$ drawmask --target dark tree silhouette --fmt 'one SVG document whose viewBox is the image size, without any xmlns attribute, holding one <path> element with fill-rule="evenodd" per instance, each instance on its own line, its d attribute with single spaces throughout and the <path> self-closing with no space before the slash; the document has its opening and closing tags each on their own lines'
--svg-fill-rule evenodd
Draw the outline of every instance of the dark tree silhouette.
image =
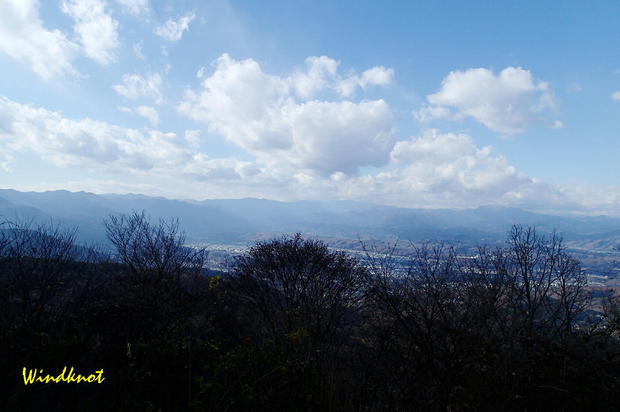
<svg viewBox="0 0 620 412">
<path fill-rule="evenodd" d="M 277 360 L 275 364 L 287 371 L 288 381 L 275 396 L 291 398 L 293 390 L 299 403 L 309 401 L 316 406 L 329 407 L 342 392 L 335 382 L 336 376 L 342 374 L 348 356 L 347 347 L 359 318 L 363 303 L 364 288 L 367 272 L 356 260 L 342 252 L 332 251 L 322 241 L 306 240 L 298 235 L 258 243 L 237 260 L 233 273 L 233 290 L 238 299 L 243 317 L 251 327 L 252 334 L 247 337 L 256 342 L 263 350 L 272 352 Z"/>
<path fill-rule="evenodd" d="M 260 242 L 241 255 L 228 272 L 212 277 L 204 270 L 206 251 L 187 247 L 177 221 L 151 221 L 142 213 L 108 218 L 105 229 L 115 250 L 110 256 L 74 243 L 75 233 L 53 225 L 3 225 L 0 233 L 0 410 L 203 410 L 396 411 L 423 410 L 615 410 L 620 389 L 620 299 L 610 293 L 603 297 L 602 310 L 591 304 L 585 277 L 578 261 L 568 254 L 558 234 L 541 235 L 532 228 L 516 226 L 509 231 L 506 243 L 494 248 L 482 246 L 465 257 L 454 248 L 439 244 L 418 245 L 409 256 L 369 252 L 366 261 L 330 249 L 325 243 L 296 235 Z M 89 371 L 105 369 L 104 385 L 24 385 L 19 380 L 22 366 L 59 371 L 66 365 Z"/>
</svg>

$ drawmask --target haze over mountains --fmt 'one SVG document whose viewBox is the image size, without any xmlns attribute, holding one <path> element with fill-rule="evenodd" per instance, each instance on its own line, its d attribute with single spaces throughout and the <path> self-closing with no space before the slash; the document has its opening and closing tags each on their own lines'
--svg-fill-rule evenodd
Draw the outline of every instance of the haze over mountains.
<svg viewBox="0 0 620 412">
<path fill-rule="evenodd" d="M 216 199 L 200 201 L 178 200 L 130 194 L 124 195 L 112 194 L 98 195 L 86 192 L 51 191 L 45 192 L 22 192 L 3 188 L 0 192 L 0 214 L 4 220 L 33 220 L 37 222 L 55 221 L 68 226 L 77 227 L 79 240 L 89 242 L 105 242 L 103 220 L 110 215 L 143 210 L 153 218 L 178 218 L 182 229 L 186 231 L 188 243 L 213 243 L 248 244 L 257 239 L 276 236 L 282 233 L 301 232 L 311 236 L 355 240 L 359 238 L 380 240 L 401 239 L 416 241 L 433 240 L 456 241 L 466 243 L 488 243 L 502 239 L 511 224 L 522 224 L 534 226 L 543 231 L 557 230 L 574 245 L 614 252 L 620 250 L 620 219 L 604 216 L 558 216 L 535 213 L 520 209 L 494 206 L 479 207 L 474 209 L 411 209 L 348 201 L 307 201 L 285 202 L 251 198 L 237 199 Z"/>
</svg>

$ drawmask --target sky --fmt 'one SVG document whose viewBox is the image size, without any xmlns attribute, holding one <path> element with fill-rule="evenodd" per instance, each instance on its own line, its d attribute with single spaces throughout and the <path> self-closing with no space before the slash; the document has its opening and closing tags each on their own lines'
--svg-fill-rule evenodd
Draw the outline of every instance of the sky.
<svg viewBox="0 0 620 412">
<path fill-rule="evenodd" d="M 615 1 L 582 2 L 574 1 L 299 1 L 5 0 L 0 2 L 0 187 L 21 190 L 65 190 L 101 193 L 135 193 L 185 199 L 257 197 L 278 200 L 354 200 L 417 208 L 455 208 L 500 205 L 554 213 L 601 214 L 620 216 L 620 3 Z"/>
</svg>

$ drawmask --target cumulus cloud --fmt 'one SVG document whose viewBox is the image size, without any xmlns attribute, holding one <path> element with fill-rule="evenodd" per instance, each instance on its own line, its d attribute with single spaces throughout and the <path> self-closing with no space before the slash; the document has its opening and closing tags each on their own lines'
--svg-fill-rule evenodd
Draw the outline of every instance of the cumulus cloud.
<svg viewBox="0 0 620 412">
<path fill-rule="evenodd" d="M 388 105 L 382 100 L 357 102 L 332 102 L 312 101 L 294 106 L 282 119 L 286 124 L 292 139 L 291 146 L 286 155 L 297 167 L 313 170 L 325 175 L 340 172 L 347 174 L 356 174 L 360 166 L 384 166 L 389 160 L 389 153 L 394 143 L 391 113 Z"/>
<path fill-rule="evenodd" d="M 136 114 L 143 117 L 148 120 L 151 126 L 157 126 L 159 123 L 159 115 L 156 109 L 150 106 L 139 106 L 133 109 L 131 108 L 120 106 L 119 110 L 126 113 L 131 113 Z"/>
<path fill-rule="evenodd" d="M 305 59 L 306 71 L 299 71 L 291 76 L 291 82 L 298 96 L 305 99 L 314 97 L 315 93 L 327 87 L 336 79 L 339 62 L 326 56 L 312 56 Z"/>
<path fill-rule="evenodd" d="M 391 155 L 396 162 L 405 165 L 404 174 L 406 182 L 413 190 L 461 192 L 465 191 L 472 192 L 483 191 L 488 195 L 500 194 L 525 182 L 530 182 L 530 179 L 521 174 L 502 157 L 492 154 L 492 147 L 488 146 L 481 148 L 477 147 L 469 135 L 463 134 L 441 134 L 434 130 L 428 130 L 423 136 L 405 141 L 401 141 L 396 144 Z"/>
<path fill-rule="evenodd" d="M 384 110 L 379 102 L 366 102 L 370 108 L 350 102 L 331 102 L 309 101 L 290 107 L 291 111 L 300 110 L 298 119 L 301 136 L 311 137 L 306 146 L 294 141 L 278 160 L 284 164 L 286 173 L 281 173 L 267 161 L 244 161 L 232 157 L 213 158 L 199 150 L 201 136 L 197 130 L 188 130 L 182 135 L 154 130 L 140 131 L 90 119 L 68 119 L 57 112 L 22 104 L 0 97 L 0 156 L 6 157 L 19 152 L 33 152 L 55 165 L 97 170 L 165 181 L 177 191 L 177 182 L 200 182 L 201 187 L 220 196 L 258 196 L 284 199 L 343 198 L 375 201 L 409 207 L 465 207 L 491 203 L 531 207 L 557 205 L 559 209 L 573 198 L 558 190 L 520 172 L 503 157 L 494 153 L 491 147 L 478 147 L 470 136 L 463 134 L 440 133 L 429 129 L 421 135 L 390 144 L 388 167 L 378 172 L 353 174 L 329 169 L 331 173 L 315 173 L 324 168 L 322 156 L 316 159 L 309 154 L 322 152 L 321 144 L 331 145 L 329 129 L 325 129 L 324 124 L 331 124 L 335 133 L 343 123 L 345 131 L 349 126 L 348 117 L 360 121 L 356 109 L 373 119 L 372 110 Z M 335 150 L 345 163 L 349 151 L 355 159 L 375 155 L 364 153 L 366 149 L 347 146 L 349 139 L 345 139 L 344 148 Z M 352 132 L 375 127 L 365 122 Z M 312 135 L 327 131 L 324 141 Z M 311 167 L 294 162 L 303 158 Z M 347 109 L 341 109 L 339 103 L 346 103 Z M 294 159 L 286 164 L 286 156 Z M 332 118 L 332 110 L 339 115 Z"/>
<path fill-rule="evenodd" d="M 325 57 L 306 60 L 309 67 L 307 77 L 302 80 L 298 74 L 285 78 L 264 73 L 258 63 L 251 59 L 237 61 L 225 54 L 217 60 L 215 71 L 209 76 L 202 75 L 202 88 L 197 91 L 189 90 L 178 107 L 179 111 L 189 117 L 207 124 L 210 131 L 216 132 L 245 150 L 255 155 L 262 163 L 278 168 L 289 166 L 327 176 L 337 172 L 356 174 L 361 166 L 384 166 L 389 160 L 389 155 L 394 143 L 391 110 L 384 100 L 354 102 L 345 101 L 299 100 L 295 97 L 310 96 L 316 91 L 329 86 L 322 77 L 335 73 L 337 64 Z"/>
<path fill-rule="evenodd" d="M 492 147 L 479 147 L 469 135 L 461 134 L 442 133 L 431 129 L 422 134 L 396 143 L 392 151 L 389 167 L 375 173 L 353 176 L 335 173 L 326 178 L 302 172 L 294 173 L 293 180 L 280 190 L 297 199 L 320 198 L 354 199 L 375 202 L 379 199 L 381 203 L 405 207 L 470 207 L 490 204 L 523 206 L 536 208 L 554 206 L 559 210 L 567 206 L 568 197 L 558 189 L 520 172 L 502 156 L 495 153 Z"/>
<path fill-rule="evenodd" d="M 382 66 L 377 66 L 363 72 L 361 76 L 353 75 L 342 80 L 338 83 L 337 88 L 342 95 L 348 97 L 352 95 L 358 87 L 365 89 L 371 85 L 387 86 L 392 82 L 394 74 L 394 70 L 390 68 L 386 68 Z"/>
<path fill-rule="evenodd" d="M 460 113 L 456 113 L 446 107 L 436 106 L 424 106 L 418 110 L 412 112 L 413 116 L 420 122 L 423 123 L 430 122 L 434 120 L 444 119 L 451 120 L 462 120 L 464 116 Z"/>
<path fill-rule="evenodd" d="M 124 13 L 130 14 L 136 16 L 148 15 L 150 11 L 149 0 L 116 0 L 116 3 L 121 6 Z"/>
<path fill-rule="evenodd" d="M 159 122 L 159 115 L 157 111 L 153 107 L 149 106 L 140 106 L 136 107 L 135 112 L 139 115 L 145 118 L 149 121 L 152 126 L 156 126 Z"/>
<path fill-rule="evenodd" d="M 146 97 L 150 98 L 158 104 L 164 102 L 160 91 L 162 80 L 159 74 L 156 73 L 147 75 L 146 77 L 139 74 L 124 74 L 122 77 L 122 84 L 113 85 L 113 88 L 118 94 L 132 100 L 142 97 Z"/>
<path fill-rule="evenodd" d="M 228 158 L 210 159 L 205 154 L 199 153 L 184 168 L 183 173 L 194 180 L 199 181 L 208 181 L 213 179 L 232 180 L 239 180 L 245 178 L 251 177 L 260 173 L 260 169 L 256 165 L 233 158 Z"/>
<path fill-rule="evenodd" d="M 251 59 L 238 61 L 224 54 L 216 61 L 214 70 L 209 75 L 204 69 L 199 72 L 201 89 L 188 90 L 178 109 L 181 113 L 206 124 L 210 132 L 216 132 L 254 156 L 263 169 L 260 190 L 273 190 L 290 198 L 348 198 L 370 200 L 380 198 L 384 201 L 403 206 L 467 206 L 491 203 L 525 202 L 542 198 L 547 187 L 520 172 L 503 157 L 494 153 L 491 147 L 478 147 L 470 136 L 462 134 L 442 134 L 432 129 L 420 136 L 397 142 L 394 137 L 391 110 L 385 101 L 316 100 L 312 97 L 334 89 L 342 80 L 338 74 L 339 63 L 332 59 L 321 57 L 306 59 L 306 72 L 298 71 L 287 77 L 266 74 L 257 62 Z M 431 106 L 420 115 L 455 118 L 462 115 L 447 108 Z M 367 82 L 386 83 L 389 77 L 382 77 L 375 71 L 367 76 Z M 373 174 L 362 174 L 361 169 L 368 166 L 386 167 Z"/>
<path fill-rule="evenodd" d="M 185 133 L 185 139 L 191 147 L 199 147 L 201 138 L 201 135 L 199 130 L 186 130 Z"/>
<path fill-rule="evenodd" d="M 316 93 L 322 90 L 329 89 L 336 91 L 340 96 L 347 97 L 351 97 L 359 88 L 364 89 L 371 85 L 386 86 L 392 82 L 394 75 L 394 70 L 390 68 L 386 68 L 382 66 L 376 66 L 364 71 L 361 75 L 353 74 L 343 77 L 338 72 L 340 62 L 325 56 L 311 56 L 305 59 L 306 70 L 296 72 L 288 79 L 299 98 L 306 99 L 314 97 Z"/>
<path fill-rule="evenodd" d="M 133 47 L 134 54 L 137 58 L 141 60 L 145 60 L 146 58 L 142 50 L 142 43 L 141 41 L 139 42 L 134 44 Z"/>
<path fill-rule="evenodd" d="M 0 4 L 0 51 L 17 60 L 29 64 L 34 72 L 43 78 L 48 79 L 66 73 L 76 73 L 71 63 L 79 48 L 76 44 L 71 41 L 59 30 L 49 30 L 44 28 L 39 16 L 39 2 L 35 0 L 2 0 Z"/>
<path fill-rule="evenodd" d="M 65 118 L 56 112 L 17 103 L 5 98 L 0 98 L 0 105 L 3 115 L 0 119 L 1 136 L 11 149 L 17 151 L 35 151 L 55 164 L 63 166 L 83 166 L 87 167 L 98 164 L 110 169 L 149 170 L 174 163 L 182 163 L 188 160 L 188 155 L 176 143 L 177 137 L 172 133 L 163 133 L 154 131 L 144 134 L 133 129 L 129 129 L 90 119 L 74 120 Z"/>
<path fill-rule="evenodd" d="M 396 143 L 392 152 L 389 168 L 373 174 L 354 176 L 334 174 L 328 179 L 318 179 L 312 176 L 297 176 L 296 187 L 300 198 L 307 196 L 343 198 L 372 201 L 379 199 L 384 203 L 407 207 L 470 207 L 488 204 L 515 205 L 531 207 L 566 204 L 566 198 L 560 191 L 520 172 L 501 155 L 495 154 L 492 147 L 478 147 L 470 136 L 463 134 L 440 133 L 431 129 L 422 134 Z"/>
<path fill-rule="evenodd" d="M 184 32 L 189 29 L 189 24 L 196 18 L 195 13 L 189 13 L 176 20 L 172 19 L 167 20 L 164 24 L 155 28 L 154 33 L 159 36 L 169 41 L 179 41 L 182 37 Z"/>
<path fill-rule="evenodd" d="M 393 81 L 394 71 L 392 68 L 386 68 L 382 66 L 377 66 L 363 72 L 360 78 L 359 82 L 361 87 L 366 87 L 369 85 L 380 85 L 384 86 L 389 84 Z"/>
<path fill-rule="evenodd" d="M 492 71 L 483 68 L 471 69 L 464 71 L 453 71 L 443 80 L 441 89 L 436 93 L 427 96 L 428 102 L 432 105 L 440 107 L 450 107 L 456 110 L 458 114 L 471 117 L 494 131 L 507 135 L 520 133 L 530 126 L 540 124 L 554 124 L 544 118 L 547 113 L 554 110 L 555 104 L 553 95 L 548 83 L 534 81 L 530 72 L 521 68 L 508 67 L 496 75 Z"/>
<path fill-rule="evenodd" d="M 617 91 L 612 94 L 612 99 L 616 101 L 620 101 L 620 91 Z"/>
<path fill-rule="evenodd" d="M 175 176 L 179 178 L 189 177 L 195 180 L 202 180 L 208 177 L 221 180 L 232 179 L 239 179 L 257 174 L 259 169 L 249 163 L 232 158 L 220 159 L 213 159 L 193 149 L 194 142 L 189 140 L 198 137 L 189 131 L 184 137 L 155 130 L 144 132 L 90 119 L 73 120 L 63 117 L 60 113 L 17 103 L 0 96 L 0 138 L 3 142 L 4 155 L 19 152 L 35 152 L 57 166 L 75 166 L 90 169 L 99 169 L 120 173 L 148 173 L 148 176 Z"/>
<path fill-rule="evenodd" d="M 100 0 L 63 0 L 61 4 L 62 11 L 70 16 L 74 21 L 74 30 L 82 45 L 85 53 L 88 57 L 93 59 L 102 64 L 108 64 L 115 60 L 114 50 L 118 47 L 119 43 L 117 30 L 118 26 L 118 22 L 112 18 L 107 9 L 107 3 Z"/>
<path fill-rule="evenodd" d="M 386 202 L 400 206 L 431 207 L 477 206 L 483 204 L 530 204 L 555 196 L 561 198 L 557 190 L 520 172 L 490 146 L 478 147 L 470 136 L 463 134 L 442 134 L 435 130 L 428 130 L 420 136 L 398 141 L 394 138 L 391 109 L 384 100 L 317 100 L 314 96 L 336 91 L 336 85 L 343 79 L 338 76 L 339 63 L 326 57 L 306 58 L 306 71 L 283 77 L 265 73 L 257 62 L 251 59 L 238 61 L 225 54 L 216 61 L 213 71 L 200 70 L 201 88 L 188 91 L 177 109 L 183 114 L 207 125 L 210 132 L 218 133 L 256 158 L 254 168 L 259 167 L 253 187 L 239 186 L 240 194 L 275 194 L 280 198 L 297 199 L 320 198 L 343 198 Z M 430 106 L 421 116 L 457 118 L 464 115 L 443 106 Z M 367 77 L 377 83 L 389 81 L 375 73 Z M 367 174 L 362 171 L 369 166 L 380 167 L 379 171 Z"/>
</svg>

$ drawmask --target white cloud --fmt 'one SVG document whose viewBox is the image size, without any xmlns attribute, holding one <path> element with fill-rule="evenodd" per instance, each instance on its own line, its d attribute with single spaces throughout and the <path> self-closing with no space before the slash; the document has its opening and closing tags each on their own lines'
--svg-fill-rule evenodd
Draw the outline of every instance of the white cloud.
<svg viewBox="0 0 620 412">
<path fill-rule="evenodd" d="M 354 93 L 358 87 L 365 89 L 371 85 L 387 86 L 392 82 L 394 74 L 394 70 L 390 68 L 386 68 L 382 66 L 377 66 L 363 72 L 361 76 L 352 75 L 340 81 L 337 86 L 337 89 L 343 96 L 348 97 L 354 94 Z"/>
<path fill-rule="evenodd" d="M 137 114 L 145 118 L 149 121 L 152 126 L 154 126 L 158 125 L 159 121 L 159 115 L 157 111 L 153 107 L 149 106 L 138 106 L 135 110 Z"/>
<path fill-rule="evenodd" d="M 142 50 L 142 43 L 141 41 L 133 45 L 133 50 L 136 57 L 141 60 L 145 60 L 146 58 Z"/>
<path fill-rule="evenodd" d="M 114 50 L 118 47 L 119 43 L 117 30 L 118 26 L 118 22 L 112 18 L 107 9 L 107 3 L 100 0 L 62 0 L 61 7 L 63 12 L 69 15 L 74 21 L 74 30 L 80 40 L 86 55 L 91 58 L 102 64 L 108 64 L 115 60 Z"/>
<path fill-rule="evenodd" d="M 193 147 L 199 147 L 201 138 L 201 135 L 199 130 L 186 130 L 184 135 L 187 142 Z"/>
<path fill-rule="evenodd" d="M 180 112 L 197 120 L 207 122 L 210 130 L 215 131 L 247 150 L 285 149 L 290 146 L 290 137 L 281 132 L 283 126 L 278 123 L 282 107 L 286 106 L 290 91 L 287 82 L 281 78 L 263 73 L 259 65 L 252 59 L 236 61 L 225 54 L 217 60 L 217 70 L 209 77 L 203 79 L 202 88 L 199 92 L 188 91 L 184 100 L 179 107 Z"/>
<path fill-rule="evenodd" d="M 521 173 L 503 157 L 494 153 L 491 147 L 478 147 L 470 136 L 463 134 L 442 134 L 434 130 L 428 130 L 418 137 L 414 137 L 390 145 L 388 169 L 370 174 L 348 174 L 344 172 L 318 173 L 294 162 L 300 158 L 310 163 L 315 159 L 310 155 L 322 151 L 314 145 L 332 144 L 329 132 L 323 140 L 311 135 L 325 132 L 324 123 L 331 124 L 336 131 L 341 124 L 348 128 L 347 116 L 360 122 L 356 110 L 368 115 L 369 109 L 350 102 L 328 102 L 310 101 L 290 108 L 301 112 L 291 117 L 302 124 L 291 128 L 310 138 L 305 148 L 296 141 L 276 159 L 286 166 L 281 170 L 265 162 L 245 161 L 230 157 L 214 159 L 199 150 L 201 136 L 198 131 L 188 130 L 182 135 L 154 130 L 140 131 L 90 119 L 75 120 L 64 117 L 59 113 L 22 104 L 0 97 L 0 155 L 10 162 L 10 155 L 22 152 L 36 153 L 56 166 L 123 174 L 119 187 L 155 182 L 167 185 L 166 190 L 184 197 L 224 197 L 257 196 L 281 199 L 357 199 L 411 207 L 468 207 L 489 204 L 513 205 L 534 208 L 601 210 L 617 210 L 618 195 L 578 202 L 579 193 L 559 190 Z M 353 152 L 353 157 L 364 158 L 364 149 L 347 146 L 349 139 L 345 137 L 344 148 L 335 149 L 346 163 L 347 152 Z M 196 192 L 196 184 L 185 190 L 188 181 L 200 183 L 200 192 Z M 366 102 L 375 110 L 384 110 L 378 102 Z M 317 170 L 324 169 L 323 158 L 319 156 Z M 361 124 L 358 129 L 373 129 L 373 125 Z M 317 117 L 315 110 L 327 112 L 317 116 L 323 119 L 315 124 Z M 294 159 L 286 163 L 287 156 Z M 339 103 L 346 103 L 345 110 Z"/>
<path fill-rule="evenodd" d="M 122 84 L 114 85 L 113 88 L 118 94 L 132 100 L 142 97 L 147 97 L 152 99 L 158 104 L 164 102 L 160 91 L 162 80 L 160 74 L 154 73 L 156 74 L 150 74 L 145 77 L 138 74 L 124 74 L 122 77 Z"/>
<path fill-rule="evenodd" d="M 427 96 L 429 103 L 436 106 L 451 107 L 457 110 L 460 114 L 471 117 L 493 130 L 503 134 L 515 134 L 523 132 L 528 126 L 539 124 L 553 124 L 544 118 L 544 114 L 555 109 L 555 103 L 551 89 L 547 83 L 534 81 L 530 72 L 520 68 L 508 67 L 496 75 L 488 69 L 481 68 L 464 71 L 453 71 L 443 80 L 441 90 L 434 94 Z"/>
<path fill-rule="evenodd" d="M 132 114 L 136 114 L 143 117 L 148 120 L 151 126 L 157 126 L 159 123 L 159 115 L 156 109 L 150 106 L 139 106 L 133 109 L 126 107 L 122 106 L 117 109 L 123 112 Z"/>
<path fill-rule="evenodd" d="M 337 172 L 356 174 L 359 168 L 365 166 L 384 166 L 389 160 L 389 155 L 394 143 L 391 112 L 386 102 L 382 100 L 355 102 L 345 101 L 334 102 L 314 100 L 299 102 L 295 99 L 295 91 L 304 95 L 311 95 L 310 91 L 319 90 L 321 73 L 332 73 L 335 65 L 327 59 L 310 60 L 310 87 L 300 87 L 299 79 L 294 77 L 286 78 L 265 74 L 257 62 L 251 59 L 236 61 L 225 54 L 218 59 L 215 72 L 209 77 L 203 76 L 202 89 L 198 91 L 188 91 L 183 102 L 178 106 L 180 112 L 198 121 L 206 123 L 210 131 L 217 132 L 240 147 L 256 156 L 259 161 L 274 170 L 303 169 L 325 176 Z"/>
<path fill-rule="evenodd" d="M 435 130 L 429 130 L 421 137 L 398 142 L 395 146 L 391 156 L 395 162 L 406 165 L 404 171 L 405 182 L 417 191 L 443 191 L 448 189 L 451 193 L 484 191 L 487 195 L 494 194 L 499 195 L 507 190 L 530 180 L 520 173 L 501 156 L 493 156 L 492 147 L 488 146 L 481 148 L 477 147 L 469 136 L 464 134 L 440 134 Z"/>
<path fill-rule="evenodd" d="M 390 68 L 386 68 L 382 66 L 378 66 L 367 70 L 363 72 L 360 78 L 360 86 L 364 88 L 370 85 L 379 85 L 384 86 L 388 85 L 392 82 L 394 74 L 394 70 Z"/>
<path fill-rule="evenodd" d="M 60 30 L 48 30 L 44 28 L 39 16 L 39 2 L 35 0 L 2 0 L 0 4 L 0 51 L 17 60 L 29 64 L 34 72 L 46 79 L 66 73 L 76 73 L 71 63 L 77 52 L 78 46 L 66 38 Z"/>
<path fill-rule="evenodd" d="M 190 133 L 183 138 L 173 133 L 167 133 L 156 130 L 141 132 L 134 129 L 121 127 L 104 122 L 88 119 L 74 120 L 63 117 L 60 113 L 17 103 L 6 98 L 0 97 L 0 139 L 3 143 L 4 155 L 19 152 L 35 152 L 55 165 L 66 167 L 79 167 L 89 170 L 95 169 L 119 173 L 143 174 L 150 177 L 154 176 L 183 178 L 188 177 L 195 180 L 203 180 L 207 177 L 220 180 L 237 179 L 258 174 L 258 169 L 250 163 L 230 158 L 222 159 L 213 159 L 202 153 L 195 151 L 192 147 L 197 136 Z M 124 111 L 132 109 L 119 108 Z"/>
<path fill-rule="evenodd" d="M 201 153 L 193 157 L 192 161 L 187 164 L 182 171 L 185 175 L 197 181 L 206 181 L 214 179 L 231 180 L 239 180 L 245 178 L 251 177 L 260 173 L 260 169 L 251 163 L 238 160 L 234 158 L 228 158 L 210 159 L 205 155 Z"/>
<path fill-rule="evenodd" d="M 344 97 L 351 97 L 359 87 L 364 90 L 370 85 L 387 86 L 392 82 L 394 75 L 394 70 L 390 68 L 386 68 L 382 66 L 376 66 L 364 71 L 361 75 L 351 74 L 343 78 L 338 72 L 340 62 L 325 56 L 311 56 L 305 59 L 306 71 L 298 71 L 288 78 L 298 97 L 305 99 L 313 98 L 317 92 L 327 89 L 333 90 Z"/>
<path fill-rule="evenodd" d="M 620 91 L 617 91 L 612 94 L 612 99 L 616 101 L 620 101 Z"/>
<path fill-rule="evenodd" d="M 196 18 L 195 13 L 189 13 L 176 20 L 172 19 L 167 20 L 164 24 L 155 28 L 154 33 L 159 36 L 169 41 L 176 41 L 180 40 L 183 34 L 189 27 L 190 22 Z"/>
<path fill-rule="evenodd" d="M 38 153 L 57 165 L 90 167 L 94 165 L 104 166 L 113 170 L 152 170 L 176 163 L 182 163 L 188 160 L 189 155 L 178 147 L 175 134 L 154 131 L 144 134 L 136 130 L 119 127 L 107 123 L 89 119 L 75 120 L 65 118 L 56 112 L 17 103 L 5 98 L 0 98 L 0 108 L 4 115 L 0 119 L 1 136 L 11 150 L 18 151 L 32 151 Z"/>
<path fill-rule="evenodd" d="M 529 207 L 538 207 L 542 205 L 566 205 L 566 197 L 558 190 L 520 172 L 501 155 L 494 154 L 491 147 L 478 147 L 470 136 L 463 134 L 442 134 L 434 130 L 427 130 L 420 136 L 397 142 L 391 154 L 391 162 L 386 170 L 372 174 L 357 176 L 348 176 L 336 173 L 328 179 L 318 179 L 310 175 L 298 175 L 294 186 L 296 198 L 322 198 L 329 197 L 373 201 L 405 207 L 470 207 L 488 204 L 515 205 Z"/>
<path fill-rule="evenodd" d="M 429 122 L 435 120 L 445 119 L 452 120 L 462 120 L 464 116 L 460 113 L 455 113 L 447 107 L 439 106 L 424 106 L 417 111 L 413 111 L 413 115 L 419 122 L 424 123 Z"/>
<path fill-rule="evenodd" d="M 291 76 L 291 82 L 298 96 L 305 99 L 313 97 L 317 91 L 324 89 L 336 79 L 339 62 L 326 56 L 312 56 L 305 59 L 307 71 L 305 72 L 300 71 Z"/>
<path fill-rule="evenodd" d="M 130 14 L 136 16 L 148 15 L 150 11 L 149 0 L 116 0 L 116 3 L 120 5 L 124 13 Z"/>
<path fill-rule="evenodd" d="M 356 174 L 361 166 L 384 166 L 389 160 L 389 153 L 394 143 L 391 112 L 388 105 L 382 100 L 357 102 L 332 102 L 312 101 L 292 107 L 281 119 L 285 124 L 292 138 L 291 146 L 286 155 L 293 165 L 303 169 L 309 169 L 324 175 L 340 172 L 347 174 Z"/>
</svg>

